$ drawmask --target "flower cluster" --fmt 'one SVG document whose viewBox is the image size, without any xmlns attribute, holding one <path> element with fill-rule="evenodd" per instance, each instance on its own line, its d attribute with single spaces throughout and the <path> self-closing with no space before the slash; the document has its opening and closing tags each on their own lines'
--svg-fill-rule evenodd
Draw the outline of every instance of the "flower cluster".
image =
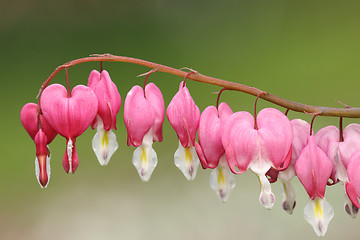
<svg viewBox="0 0 360 240">
<path fill-rule="evenodd" d="M 244 111 L 233 113 L 229 105 L 223 102 L 218 106 L 209 106 L 201 113 L 191 96 L 184 79 L 180 84 L 179 90 L 168 105 L 166 115 L 179 140 L 179 145 L 174 155 L 174 162 L 188 180 L 194 180 L 200 162 L 203 169 L 209 168 L 213 169 L 210 175 L 210 186 L 224 203 L 228 200 L 231 191 L 235 186 L 235 174 L 242 174 L 249 169 L 257 175 L 260 185 L 259 201 L 266 209 L 272 209 L 275 199 L 270 185 L 280 179 L 283 192 L 282 208 L 291 215 L 296 205 L 295 192 L 291 184 L 291 179 L 297 176 L 311 199 L 304 209 L 304 217 L 312 226 L 319 237 L 326 233 L 328 225 L 334 214 L 331 206 L 325 199 L 325 187 L 340 182 L 344 185 L 345 197 L 345 211 L 353 218 L 358 214 L 360 193 L 360 124 L 350 124 L 343 130 L 333 126 L 326 127 L 314 133 L 309 123 L 299 119 L 289 120 L 285 114 L 274 108 L 266 108 L 257 113 L 255 108 L 254 115 Z M 66 139 L 66 146 L 63 161 L 65 172 L 74 173 L 78 167 L 79 160 L 75 145 L 76 139 L 90 126 L 97 131 L 92 141 L 92 147 L 101 166 L 107 165 L 111 157 L 118 147 L 115 135 L 112 130 L 116 130 L 116 118 L 121 106 L 121 98 L 116 86 L 112 81 L 107 71 L 94 71 L 90 73 L 87 86 L 79 85 L 70 90 L 58 84 L 52 84 L 42 92 L 39 104 L 29 103 L 22 108 L 20 116 L 22 124 L 35 143 L 36 149 L 35 170 L 37 179 L 41 187 L 47 187 L 50 177 L 50 151 L 48 146 L 58 133 Z M 135 86 L 128 92 L 124 104 L 124 121 L 127 131 L 127 144 L 136 147 L 132 161 L 142 181 L 148 182 L 158 162 L 157 154 L 152 147 L 153 141 L 163 141 L 162 126 L 165 115 L 165 105 L 161 91 L 153 82 L 143 86 Z M 198 133 L 198 142 L 195 141 Z"/>
</svg>

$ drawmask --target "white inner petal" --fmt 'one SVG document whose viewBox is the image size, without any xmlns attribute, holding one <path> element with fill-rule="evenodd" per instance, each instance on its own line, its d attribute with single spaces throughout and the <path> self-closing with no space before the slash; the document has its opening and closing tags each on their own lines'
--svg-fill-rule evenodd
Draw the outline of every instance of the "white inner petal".
<svg viewBox="0 0 360 240">
<path fill-rule="evenodd" d="M 275 201 L 275 197 L 273 193 L 272 194 L 271 186 L 269 181 L 265 175 L 267 171 L 271 168 L 271 163 L 268 161 L 262 158 L 260 154 L 259 154 L 258 158 L 250 163 L 249 167 L 253 172 L 257 174 L 259 180 L 260 186 L 260 193 L 259 200 L 260 202 L 265 208 L 270 209 L 273 207 Z"/>
<path fill-rule="evenodd" d="M 71 139 L 69 137 L 67 145 L 67 151 L 69 166 L 69 173 L 72 173 L 72 150 L 73 146 L 72 142 L 73 143 Z"/>
<path fill-rule="evenodd" d="M 228 166 L 227 163 L 225 155 L 223 155 L 220 159 L 220 161 L 218 165 L 215 169 L 213 169 L 210 175 L 210 185 L 213 190 L 214 190 L 221 200 L 221 201 L 226 202 L 229 198 L 231 190 L 235 187 L 235 178 Z"/>
<path fill-rule="evenodd" d="M 304 217 L 307 222 L 312 226 L 315 232 L 318 236 L 324 236 L 327 230 L 329 222 L 330 222 L 334 215 L 333 209 L 332 208 L 330 204 L 324 199 L 318 198 L 313 199 L 315 200 L 310 200 L 308 204 L 305 206 L 304 213 Z"/>
<path fill-rule="evenodd" d="M 142 145 L 135 149 L 134 153 L 133 154 L 132 162 L 135 167 L 137 170 L 142 181 L 147 182 L 148 182 L 156 166 L 158 161 L 156 152 L 154 151 L 152 147 L 153 141 L 153 137 L 151 129 L 150 129 L 148 133 L 146 133 L 143 139 Z"/>
<path fill-rule="evenodd" d="M 283 209 L 290 214 L 292 214 L 296 204 L 296 198 L 294 189 L 290 181 L 291 180 L 281 180 L 282 190 L 282 197 L 283 195 L 282 205 Z"/>
<path fill-rule="evenodd" d="M 176 166 L 180 169 L 186 178 L 186 179 L 190 181 L 195 179 L 198 167 L 200 162 L 198 157 L 194 146 L 189 146 L 185 148 L 182 146 L 180 140 L 179 142 L 179 146 L 174 155 L 174 162 Z"/>
<path fill-rule="evenodd" d="M 101 119 L 102 118 L 98 118 L 97 127 L 97 131 L 92 141 L 92 147 L 94 151 L 101 166 L 104 166 L 108 164 L 111 157 L 117 149 L 118 148 L 118 144 L 116 140 L 116 136 L 113 132 L 112 130 L 108 131 L 105 131 L 103 127 L 103 123 Z"/>
</svg>

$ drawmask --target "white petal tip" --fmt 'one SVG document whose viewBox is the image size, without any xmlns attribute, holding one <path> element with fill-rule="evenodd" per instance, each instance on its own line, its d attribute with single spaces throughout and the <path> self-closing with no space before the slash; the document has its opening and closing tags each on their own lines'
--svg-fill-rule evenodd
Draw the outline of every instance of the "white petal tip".
<svg viewBox="0 0 360 240">
<path fill-rule="evenodd" d="M 179 147 L 176 151 L 174 157 L 174 162 L 176 166 L 180 169 L 187 180 L 191 181 L 195 179 L 198 167 L 200 163 L 199 159 L 195 150 L 195 147 L 191 146 L 189 146 L 185 148 L 179 142 Z"/>
<path fill-rule="evenodd" d="M 359 210 L 355 205 L 350 202 L 351 203 L 345 203 L 345 204 L 344 208 L 348 215 L 349 215 L 354 219 L 355 219 L 357 215 Z"/>
<path fill-rule="evenodd" d="M 230 194 L 232 190 L 235 186 L 235 178 L 234 176 L 226 165 L 223 165 L 225 166 L 219 164 L 211 173 L 210 176 L 210 185 L 211 187 L 216 193 L 222 202 L 227 202 L 229 198 Z"/>
<path fill-rule="evenodd" d="M 102 125 L 98 125 L 96 134 L 95 134 L 93 139 L 92 142 L 92 147 L 94 151 L 101 166 L 105 166 L 109 164 L 110 159 L 117 149 L 118 148 L 118 144 L 116 140 L 116 135 L 111 131 L 113 130 L 107 131 L 105 131 L 102 127 Z"/>
<path fill-rule="evenodd" d="M 292 215 L 294 209 L 296 205 L 296 201 L 295 200 L 291 200 L 289 199 L 284 201 L 283 200 L 282 205 L 283 209 L 289 214 Z"/>
<path fill-rule="evenodd" d="M 273 193 L 272 192 L 268 193 L 267 193 L 263 191 L 260 194 L 259 199 L 260 203 L 266 208 L 270 210 L 273 206 L 275 201 L 275 197 Z"/>
<path fill-rule="evenodd" d="M 321 237 L 325 235 L 327 231 L 328 227 L 328 225 L 333 217 L 334 213 L 332 208 L 330 204 L 324 199 L 318 198 L 313 199 L 315 200 L 310 200 L 310 202 L 305 206 L 304 213 L 304 217 L 307 222 L 313 227 L 313 229 L 317 235 L 317 236 Z"/>
<path fill-rule="evenodd" d="M 265 174 L 257 174 L 259 180 L 260 186 L 260 190 L 261 190 L 259 198 L 260 203 L 266 208 L 270 210 L 273 206 L 275 201 L 275 195 L 272 193 L 270 183 Z"/>
<path fill-rule="evenodd" d="M 153 150 L 151 145 L 149 146 L 141 145 L 140 147 L 136 148 L 133 154 L 133 158 L 132 160 L 133 164 L 137 170 L 140 177 L 143 182 L 147 182 L 149 181 L 154 170 L 157 165 L 158 160 L 157 159 L 157 155 L 155 151 Z"/>
</svg>

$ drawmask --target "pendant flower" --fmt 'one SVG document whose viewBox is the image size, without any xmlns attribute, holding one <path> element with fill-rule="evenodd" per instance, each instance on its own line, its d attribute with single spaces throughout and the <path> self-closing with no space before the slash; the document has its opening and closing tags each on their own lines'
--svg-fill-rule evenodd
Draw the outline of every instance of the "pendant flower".
<svg viewBox="0 0 360 240">
<path fill-rule="evenodd" d="M 296 176 L 295 169 L 295 164 L 305 146 L 306 146 L 307 140 L 310 135 L 310 125 L 306 121 L 299 119 L 292 119 L 291 123 L 293 131 L 292 152 L 291 160 L 289 166 L 284 171 L 279 171 L 278 178 L 281 180 L 283 201 L 282 202 L 282 208 L 291 215 L 296 205 L 296 198 L 294 189 L 291 183 L 291 179 Z"/>
<path fill-rule="evenodd" d="M 57 134 L 47 121 L 41 113 L 40 116 L 40 123 L 39 125 L 38 118 L 37 114 L 38 105 L 34 103 L 27 103 L 22 109 L 20 114 L 20 118 L 23 125 L 25 129 L 33 140 L 36 146 L 36 150 L 35 169 L 36 177 L 41 187 L 42 188 L 46 188 L 49 182 L 50 178 L 51 169 L 50 168 L 50 151 L 47 145 L 50 144 Z M 39 126 L 41 127 L 39 130 Z"/>
<path fill-rule="evenodd" d="M 200 117 L 200 110 L 196 105 L 190 94 L 188 89 L 183 81 L 179 85 L 179 90 L 173 98 L 170 103 L 166 111 L 167 117 L 171 125 L 174 129 L 179 139 L 179 146 L 174 155 L 174 160 L 175 164 L 183 173 L 187 180 L 192 180 L 195 178 L 199 164 L 199 159 L 196 153 L 195 146 L 195 139 L 197 130 L 199 125 Z"/>
<path fill-rule="evenodd" d="M 272 167 L 278 170 L 282 170 L 288 167 L 291 157 L 291 147 L 293 135 L 291 124 L 287 117 L 277 109 L 267 108 L 260 111 L 256 119 L 249 113 L 243 111 L 232 114 L 223 127 L 222 141 L 225 151 L 227 161 L 232 172 L 238 174 L 245 172 L 249 168 L 258 176 L 261 189 L 259 200 L 264 207 L 271 209 L 275 201 L 275 197 L 271 190 L 270 182 L 265 175 L 268 170 Z"/>
<path fill-rule="evenodd" d="M 157 141 L 161 142 L 163 138 L 162 131 L 162 126 L 164 119 L 164 102 L 162 94 L 158 87 L 154 83 L 150 83 L 145 86 L 145 91 L 139 86 L 134 86 L 128 93 L 125 100 L 124 109 L 124 120 L 128 135 L 127 140 L 127 144 L 137 147 L 134 152 L 132 161 L 138 172 L 142 181 L 148 182 L 158 162 L 156 153 L 152 147 L 153 142 Z"/>
<path fill-rule="evenodd" d="M 305 206 L 304 215 L 305 220 L 311 225 L 318 236 L 324 236 L 327 230 L 329 222 L 330 222 L 334 215 L 332 207 L 324 198 L 325 190 L 327 183 L 332 171 L 332 167 L 330 159 L 327 156 L 315 143 L 315 136 L 312 135 L 308 137 L 307 143 L 300 155 L 295 164 L 295 170 L 298 177 L 308 194 L 310 198 L 309 203 Z"/>
<path fill-rule="evenodd" d="M 75 145 L 76 137 L 80 136 L 90 125 L 90 124 L 94 119 L 98 110 L 98 101 L 94 92 L 88 87 L 81 85 L 74 87 L 69 98 L 67 95 L 67 90 L 61 84 L 52 84 L 45 89 L 42 94 L 40 100 L 41 108 L 44 116 L 50 124 L 59 134 L 67 139 L 67 146 L 63 160 L 63 166 L 66 172 L 70 173 L 74 173 L 78 166 L 78 157 Z"/>
<path fill-rule="evenodd" d="M 116 130 L 116 116 L 120 109 L 121 103 L 121 99 L 120 95 L 116 86 L 111 79 L 108 72 L 104 70 L 100 73 L 94 69 L 90 74 L 88 81 L 88 86 L 93 90 L 97 97 L 98 101 L 98 111 L 96 116 L 94 120 L 91 125 L 93 129 L 96 127 L 97 131 L 92 141 L 92 146 L 100 164 L 103 166 L 107 165 L 111 157 L 118 147 L 115 134 L 112 132 L 112 128 Z"/>
<path fill-rule="evenodd" d="M 199 140 L 199 143 L 195 143 L 195 148 L 203 168 L 209 168 L 214 169 L 210 176 L 210 187 L 216 192 L 220 199 L 225 203 L 228 199 L 231 191 L 235 186 L 235 178 L 229 169 L 221 139 L 222 132 L 222 128 L 226 119 L 230 117 L 233 112 L 227 104 L 222 102 L 217 110 L 216 107 L 212 106 L 207 107 L 202 113 L 200 119 L 198 136 Z"/>
<path fill-rule="evenodd" d="M 342 161 L 340 151 L 341 148 L 344 156 L 348 156 L 352 154 L 358 144 L 360 150 L 360 145 L 358 142 L 360 135 L 356 137 L 356 133 L 351 133 L 358 127 L 354 124 L 355 125 L 349 125 L 344 129 L 343 136 L 346 136 L 346 142 L 341 140 L 339 129 L 334 126 L 328 126 L 319 130 L 315 136 L 317 145 L 323 150 L 330 160 L 332 164 L 332 172 L 330 178 L 332 179 L 332 183 L 330 185 L 334 184 L 340 181 L 343 185 L 348 180 L 347 171 L 343 163 L 349 163 L 349 160 Z M 351 217 L 355 218 L 358 212 L 358 208 L 354 205 L 352 203 L 346 193 L 345 194 L 345 202 L 344 209 Z M 358 141 L 352 141 L 356 139 L 350 138 L 354 134 L 357 140 Z M 345 187 L 344 189 L 345 193 L 346 192 Z"/>
</svg>

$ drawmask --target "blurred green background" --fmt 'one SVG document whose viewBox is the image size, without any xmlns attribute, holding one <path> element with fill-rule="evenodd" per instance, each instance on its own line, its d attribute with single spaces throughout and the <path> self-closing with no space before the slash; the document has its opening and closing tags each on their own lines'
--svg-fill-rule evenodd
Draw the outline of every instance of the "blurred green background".
<svg viewBox="0 0 360 240">
<path fill-rule="evenodd" d="M 334 99 L 359 108 L 360 70 L 359 64 L 360 46 L 360 1 L 281 1 L 257 0 L 219 1 L 160 0 L 118 1 L 102 0 L 74 1 L 17 0 L 0 2 L 0 36 L 2 85 L 0 94 L 2 105 L 1 125 L 0 224 L 0 239 L 183 239 L 317 239 L 311 227 L 303 218 L 303 209 L 309 198 L 297 179 L 293 180 L 297 196 L 297 207 L 291 217 L 281 209 L 280 184 L 273 184 L 273 190 L 277 198 L 272 211 L 265 210 L 258 201 L 259 187 L 255 175 L 250 172 L 236 177 L 237 184 L 227 204 L 221 203 L 209 185 L 210 170 L 199 169 L 196 181 L 188 182 L 173 164 L 173 156 L 178 144 L 175 133 L 168 122 L 164 121 L 164 142 L 153 144 L 160 160 L 149 183 L 142 183 L 131 161 L 133 147 L 127 147 L 122 108 L 118 117 L 118 149 L 107 167 L 100 167 L 91 148 L 91 140 L 96 131 L 89 130 L 76 140 L 80 163 L 75 175 L 66 175 L 61 163 L 65 148 L 65 140 L 59 135 L 50 146 L 52 151 L 51 179 L 47 189 L 40 188 L 35 177 L 34 168 L 35 146 L 21 125 L 19 118 L 20 109 L 26 102 L 33 102 L 42 83 L 56 67 L 68 61 L 95 53 L 108 53 L 141 58 L 177 68 L 190 67 L 204 74 L 253 86 L 290 100 L 308 104 L 341 107 Z M 353 220 L 343 210 L 343 188 L 339 185 L 327 188 L 326 197 L 334 208 L 335 216 L 324 239 L 358 239 L 360 218 Z M 104 63 L 124 100 L 127 93 L 134 84 L 142 84 L 143 79 L 136 76 L 150 69 L 126 63 Z M 201 112 L 206 106 L 215 104 L 217 87 L 188 81 L 188 87 Z M 157 72 L 148 79 L 162 88 L 166 106 L 177 91 L 181 78 Z M 228 102 L 234 111 L 253 109 L 254 97 L 236 92 L 225 92 L 221 99 Z M 99 69 L 99 63 L 84 63 L 69 70 L 71 85 L 86 84 L 88 75 L 92 69 Z M 315 120 L 315 130 L 330 124 L 338 124 L 338 119 L 320 117 Z M 309 116 L 290 112 L 289 117 L 310 120 Z M 62 71 L 53 81 L 65 84 L 65 75 Z M 259 109 L 273 105 L 259 100 Z M 359 123 L 359 119 L 345 119 L 346 123 Z"/>
</svg>

